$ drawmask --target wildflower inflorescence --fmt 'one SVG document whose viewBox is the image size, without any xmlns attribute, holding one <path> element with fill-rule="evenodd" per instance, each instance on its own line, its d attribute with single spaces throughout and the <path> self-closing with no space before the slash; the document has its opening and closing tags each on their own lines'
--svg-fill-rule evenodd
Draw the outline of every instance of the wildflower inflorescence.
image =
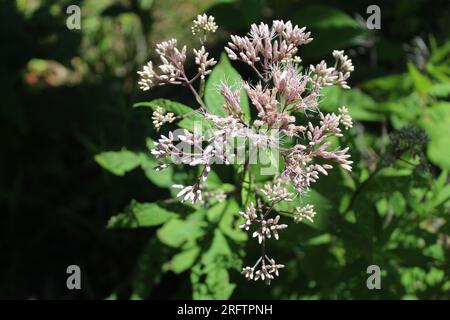
<svg viewBox="0 0 450 320">
<path fill-rule="evenodd" d="M 157 106 L 156 110 L 153 112 L 152 117 L 154 127 L 159 131 L 163 124 L 172 122 L 176 119 L 173 113 L 166 113 L 164 109 L 159 106 Z"/>
<path fill-rule="evenodd" d="M 160 161 L 158 171 L 176 163 L 200 168 L 198 177 L 192 185 L 174 185 L 181 200 L 205 204 L 205 198 L 215 194 L 206 189 L 205 183 L 213 163 L 227 165 L 237 163 L 235 153 L 246 152 L 246 143 L 232 144 L 237 139 L 243 139 L 251 146 L 275 150 L 282 159 L 285 166 L 273 177 L 273 181 L 260 186 L 256 182 L 248 158 L 242 164 L 242 169 L 252 181 L 246 181 L 257 188 L 253 189 L 254 199 L 239 213 L 243 220 L 240 228 L 250 232 L 252 236 L 261 246 L 261 255 L 254 265 L 243 268 L 242 273 L 248 280 L 262 280 L 268 283 L 285 267 L 266 254 L 266 241 L 273 238 L 277 240 L 288 224 L 281 223 L 280 214 L 289 214 L 297 223 L 306 220 L 312 223 L 316 214 L 313 205 L 307 204 L 290 212 L 278 210 L 278 203 L 291 201 L 296 197 L 305 194 L 321 175 L 328 175 L 334 163 L 351 172 L 352 163 L 349 159 L 348 148 L 331 148 L 330 137 L 341 137 L 343 133 L 341 127 L 348 129 L 353 125 L 348 109 L 344 106 L 338 108 L 339 114 L 322 112 L 318 109 L 321 88 L 334 85 L 349 89 L 347 81 L 354 68 L 351 61 L 343 51 L 333 51 L 335 66 L 329 67 L 325 61 L 305 69 L 300 66 L 301 58 L 297 55 L 299 47 L 313 41 L 305 27 L 300 28 L 289 21 L 275 20 L 271 26 L 264 23 L 252 25 L 248 34 L 244 36 L 233 35 L 225 50 L 230 59 L 244 62 L 255 72 L 258 82 L 245 81 L 241 84 L 233 87 L 223 81 L 218 89 L 225 102 L 224 107 L 225 117 L 211 113 L 201 94 L 192 85 L 198 78 L 202 84 L 216 62 L 206 51 L 204 34 L 218 30 L 213 17 L 199 15 L 193 24 L 192 33 L 199 36 L 201 47 L 193 50 L 194 60 L 198 68 L 193 78 L 186 75 L 184 67 L 187 50 L 185 46 L 179 50 L 175 39 L 158 44 L 156 50 L 162 63 L 157 74 L 151 61 L 139 72 L 140 77 L 139 84 L 143 91 L 157 85 L 174 84 L 188 86 L 199 104 L 197 111 L 212 128 L 209 135 L 196 128 L 193 132 L 184 129 L 180 132 L 171 132 L 160 137 L 151 153 Z M 241 91 L 245 91 L 257 113 L 257 118 L 252 120 L 245 116 L 241 107 Z M 158 130 L 163 124 L 174 120 L 173 115 L 159 108 L 152 114 L 155 126 Z M 282 137 L 288 137 L 294 142 L 284 145 Z M 222 200 L 226 198 L 226 193 L 216 194 Z"/>
</svg>

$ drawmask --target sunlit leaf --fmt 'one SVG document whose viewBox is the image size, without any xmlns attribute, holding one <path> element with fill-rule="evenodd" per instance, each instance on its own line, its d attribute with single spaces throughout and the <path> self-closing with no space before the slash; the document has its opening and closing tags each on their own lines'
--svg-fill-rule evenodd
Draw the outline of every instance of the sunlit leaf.
<svg viewBox="0 0 450 320">
<path fill-rule="evenodd" d="M 98 154 L 95 157 L 96 162 L 100 165 L 105 169 L 118 176 L 123 176 L 127 172 L 132 170 L 141 164 L 142 156 L 141 154 L 135 153 L 124 149 L 119 151 L 109 151 Z"/>
</svg>

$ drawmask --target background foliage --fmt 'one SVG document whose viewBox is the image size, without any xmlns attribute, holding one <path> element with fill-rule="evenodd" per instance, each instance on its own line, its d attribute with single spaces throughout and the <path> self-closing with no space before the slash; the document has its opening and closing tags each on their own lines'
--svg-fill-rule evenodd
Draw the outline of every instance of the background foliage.
<svg viewBox="0 0 450 320">
<path fill-rule="evenodd" d="M 1 65 L 0 84 L 2 100 L 0 109 L 1 135 L 5 143 L 0 174 L 0 298 L 272 298 L 295 299 L 340 298 L 450 298 L 449 235 L 450 103 L 450 75 L 449 8 L 447 1 L 381 1 L 382 30 L 367 30 L 362 22 L 372 1 L 188 0 L 102 0 L 96 1 L 0 0 Z M 137 91 L 136 70 L 153 55 L 153 44 L 171 37 L 189 45 L 191 38 L 188 26 L 197 13 L 213 14 L 221 28 L 213 40 L 213 53 L 218 59 L 230 33 L 245 33 L 251 23 L 276 19 L 289 19 L 312 30 L 315 40 L 300 53 L 305 63 L 317 63 L 335 49 L 346 49 L 355 65 L 350 92 L 332 88 L 324 95 L 321 108 L 329 112 L 344 104 L 358 124 L 344 137 L 353 152 L 354 172 L 348 176 L 337 170 L 316 184 L 308 200 L 316 205 L 318 214 L 316 224 L 292 225 L 273 247 L 277 257 L 287 265 L 281 277 L 269 287 L 256 283 L 247 283 L 238 272 L 244 252 L 251 262 L 257 246 L 235 227 L 235 214 L 242 205 L 234 201 L 216 204 L 212 209 L 194 211 L 185 205 L 163 201 L 172 195 L 171 183 L 189 180 L 192 173 L 176 168 L 155 175 L 153 168 L 155 162 L 146 149 L 158 135 L 151 126 L 150 109 L 159 103 L 175 110 L 196 105 L 187 90 L 159 88 L 146 95 Z M 225 169 L 210 180 L 210 187 L 239 193 L 232 169 Z M 83 290 L 74 292 L 65 288 L 66 266 L 79 264 L 83 273 Z M 70 31 L 65 27 L 66 6 L 77 3 L 82 9 L 82 30 Z M 378 264 L 383 271 L 382 290 L 368 291 L 365 285 L 367 265 Z M 222 60 L 215 73 L 233 73 L 235 67 L 245 78 L 249 73 L 245 67 Z M 161 97 L 184 102 L 176 106 L 166 100 L 150 101 Z M 219 103 L 211 96 L 206 98 L 212 106 Z"/>
</svg>

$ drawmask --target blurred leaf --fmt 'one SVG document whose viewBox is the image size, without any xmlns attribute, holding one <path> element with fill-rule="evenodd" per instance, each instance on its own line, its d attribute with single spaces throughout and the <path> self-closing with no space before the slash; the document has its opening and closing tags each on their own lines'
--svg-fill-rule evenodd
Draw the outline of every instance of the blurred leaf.
<svg viewBox="0 0 450 320">
<path fill-rule="evenodd" d="M 432 140 L 428 144 L 428 150 L 427 150 L 429 158 L 436 164 L 440 166 L 444 169 L 450 170 L 450 149 L 448 143 L 448 136 L 450 125 L 450 103 L 442 102 L 434 105 L 426 110 L 424 115 L 420 122 Z"/>
<path fill-rule="evenodd" d="M 326 55 L 331 55 L 332 50 L 341 49 L 359 43 L 365 34 L 365 32 L 354 19 L 344 12 L 334 7 L 325 5 L 312 5 L 304 7 L 298 12 L 293 15 L 291 19 L 293 22 L 301 27 L 306 26 L 307 30 L 312 31 L 314 40 L 309 44 L 302 48 L 302 56 L 311 59 L 320 58 Z"/>
<path fill-rule="evenodd" d="M 213 206 L 207 210 L 206 214 L 209 221 L 213 223 L 219 223 L 220 219 L 221 219 L 223 214 L 226 209 L 227 205 L 227 201 L 223 201 L 223 202 L 218 203 Z"/>
<path fill-rule="evenodd" d="M 216 228 L 212 243 L 209 249 L 201 256 L 201 261 L 192 267 L 191 280 L 193 291 L 193 299 L 204 299 L 208 300 L 213 299 L 228 299 L 237 285 L 230 283 L 229 276 L 227 268 L 240 265 L 236 261 L 228 244 L 225 237 L 221 231 Z"/>
<path fill-rule="evenodd" d="M 140 298 L 148 298 L 156 285 L 160 283 L 163 273 L 163 263 L 167 260 L 170 253 L 169 248 L 162 246 L 156 238 L 152 238 L 147 243 L 143 249 L 137 261 L 135 270 L 133 274 L 132 288 L 135 295 Z"/>
<path fill-rule="evenodd" d="M 428 93 L 432 96 L 439 98 L 444 98 L 449 96 L 450 94 L 450 83 L 448 82 L 444 82 L 446 83 L 433 83 L 430 87 Z"/>
<path fill-rule="evenodd" d="M 407 74 L 393 74 L 368 80 L 363 83 L 361 87 L 366 91 L 368 91 L 372 96 L 376 96 L 385 101 L 404 95 L 408 94 L 410 92 L 412 85 L 411 77 Z"/>
<path fill-rule="evenodd" d="M 226 206 L 222 214 L 222 218 L 219 225 L 220 230 L 227 236 L 231 239 L 238 242 L 246 241 L 248 238 L 247 232 L 243 231 L 239 226 L 243 223 L 240 219 L 239 212 L 241 209 L 237 203 L 234 199 L 229 199 L 231 200 L 226 201 Z"/>
<path fill-rule="evenodd" d="M 200 252 L 200 248 L 198 246 L 194 246 L 183 251 L 175 255 L 170 261 L 165 264 L 164 269 L 173 271 L 174 273 L 178 274 L 183 272 L 190 268 L 194 263 L 196 259 Z"/>
<path fill-rule="evenodd" d="M 417 91 L 418 92 L 422 95 L 426 94 L 429 90 L 431 86 L 431 81 L 424 75 L 410 62 L 408 64 L 408 69 L 409 73 L 411 76 L 415 87 Z"/>
<path fill-rule="evenodd" d="M 151 8 L 153 4 L 154 0 L 139 0 L 139 5 L 142 10 L 147 10 L 151 9 Z"/>
<path fill-rule="evenodd" d="M 198 128 L 202 128 L 200 129 L 205 130 L 206 130 L 212 127 L 211 126 L 209 122 L 205 121 L 204 117 L 198 114 L 192 114 L 180 120 L 177 124 L 179 127 L 188 130 L 188 131 L 193 132 L 194 131 L 195 123 L 199 123 Z"/>
<path fill-rule="evenodd" d="M 241 199 L 244 210 L 253 200 L 253 204 L 256 205 L 256 203 L 253 198 L 252 196 L 252 192 L 251 191 L 253 187 L 253 183 L 248 170 L 245 170 L 245 174 L 243 178 L 243 182 L 241 192 Z"/>
<path fill-rule="evenodd" d="M 395 191 L 390 198 L 390 204 L 394 213 L 398 216 L 404 213 L 407 204 L 403 196 L 400 192 L 396 191 Z"/>
<path fill-rule="evenodd" d="M 354 120 L 369 121 L 380 121 L 385 117 L 375 101 L 368 95 L 358 89 L 347 90 L 336 87 L 327 87 L 322 90 L 323 97 L 320 103 L 320 108 L 329 112 L 337 112 L 338 108 L 344 105 L 348 108 L 350 114 Z"/>
<path fill-rule="evenodd" d="M 233 29 L 242 28 L 246 28 L 253 23 L 259 23 L 261 20 L 261 15 L 263 7 L 262 5 L 263 1 L 259 0 L 247 0 L 243 1 L 231 0 L 217 0 L 217 3 L 207 11 L 207 14 L 214 16 L 217 23 L 221 28 Z M 233 20 L 229 18 L 233 16 Z"/>
<path fill-rule="evenodd" d="M 293 16 L 293 20 L 301 27 L 305 26 L 308 28 L 319 28 L 323 29 L 332 28 L 341 28 L 346 27 L 359 28 L 358 23 L 346 13 L 334 7 L 325 5 L 310 5 L 305 7 Z"/>
<path fill-rule="evenodd" d="M 168 188 L 172 186 L 174 182 L 172 178 L 173 172 L 173 168 L 169 166 L 169 167 L 159 171 L 156 171 L 155 168 L 157 166 L 157 162 L 154 158 L 146 156 L 141 162 L 141 166 L 147 178 L 153 183 L 157 186 L 163 188 Z"/>
<path fill-rule="evenodd" d="M 157 231 L 157 235 L 160 241 L 167 245 L 171 247 L 179 247 L 186 242 L 195 240 L 204 235 L 204 228 L 206 224 L 206 221 L 204 221 L 204 214 L 201 210 L 191 214 L 184 220 L 178 219 L 171 219 L 165 224 Z"/>
<path fill-rule="evenodd" d="M 120 151 L 110 151 L 101 153 L 96 155 L 95 158 L 96 162 L 105 169 L 118 176 L 123 176 L 127 172 L 132 170 L 140 165 L 142 159 L 142 155 L 124 149 Z"/>
</svg>

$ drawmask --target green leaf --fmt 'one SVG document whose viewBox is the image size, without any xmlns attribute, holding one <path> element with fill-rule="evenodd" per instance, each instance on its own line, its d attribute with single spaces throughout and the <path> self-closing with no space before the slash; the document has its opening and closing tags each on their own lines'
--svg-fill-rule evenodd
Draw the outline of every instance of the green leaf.
<svg viewBox="0 0 450 320">
<path fill-rule="evenodd" d="M 323 97 L 319 105 L 320 108 L 329 112 L 337 112 L 338 108 L 344 105 L 348 108 L 349 112 L 353 119 L 365 121 L 378 121 L 384 119 L 385 116 L 381 113 L 375 101 L 368 95 L 357 89 L 347 90 L 336 87 L 327 87 L 321 90 Z"/>
<path fill-rule="evenodd" d="M 205 272 L 200 265 L 195 265 L 192 270 L 191 275 L 191 281 L 193 289 L 193 300 L 224 300 L 229 299 L 234 290 L 237 285 L 230 283 L 229 274 L 226 268 L 219 268 L 209 272 Z M 205 278 L 204 282 L 199 282 L 204 276 Z"/>
<path fill-rule="evenodd" d="M 226 192 L 230 192 L 235 189 L 235 186 L 228 183 L 223 183 L 217 173 L 213 170 L 208 174 L 208 178 L 206 181 L 208 190 L 215 190 L 220 189 Z"/>
<path fill-rule="evenodd" d="M 220 87 L 223 81 L 232 86 L 238 85 L 243 81 L 240 75 L 232 66 L 226 54 L 222 53 L 219 63 L 214 67 L 206 83 L 205 94 L 205 101 L 208 109 L 212 114 L 224 116 L 227 114 L 224 108 L 225 101 L 224 97 L 220 93 Z M 241 103 L 241 109 L 246 120 L 250 120 L 250 111 L 248 99 L 245 90 L 241 89 L 240 99 Z"/>
<path fill-rule="evenodd" d="M 182 115 L 193 111 L 193 109 L 181 103 L 174 101 L 166 99 L 160 98 L 161 99 L 156 99 L 149 102 L 140 102 L 133 105 L 133 107 L 145 107 L 150 108 L 154 111 L 159 106 L 168 112 L 171 112 L 177 115 Z"/>
<path fill-rule="evenodd" d="M 157 161 L 151 157 L 146 156 L 141 163 L 141 167 L 145 174 L 148 179 L 157 186 L 161 188 L 168 188 L 174 184 L 172 177 L 173 173 L 173 168 L 169 167 L 159 171 L 156 171 L 155 168 L 157 165 Z"/>
<path fill-rule="evenodd" d="M 360 43 L 366 35 L 366 31 L 362 29 L 354 19 L 344 12 L 331 6 L 321 5 L 305 6 L 294 15 L 291 20 L 301 27 L 306 26 L 307 30 L 312 32 L 314 39 L 311 43 L 301 48 L 302 52 L 302 58 L 315 59 L 323 57 L 331 54 L 332 50 L 343 48 Z"/>
<path fill-rule="evenodd" d="M 411 77 L 412 77 L 414 85 L 416 89 L 421 95 L 425 95 L 429 90 L 431 86 L 431 81 L 416 68 L 413 64 L 409 62 L 407 66 L 408 66 L 408 70 Z"/>
<path fill-rule="evenodd" d="M 153 0 L 142 0 L 140 1 L 139 2 L 139 6 L 141 10 L 147 10 L 151 9 L 151 8 L 153 4 Z"/>
<path fill-rule="evenodd" d="M 293 20 L 300 26 L 305 26 L 308 28 L 318 28 L 322 29 L 335 28 L 342 28 L 347 27 L 356 28 L 360 28 L 357 22 L 350 16 L 344 12 L 336 8 L 331 6 L 321 5 L 311 5 L 303 8 L 296 14 L 294 16 Z"/>
<path fill-rule="evenodd" d="M 227 204 L 228 201 L 223 201 L 214 205 L 210 208 L 207 210 L 206 215 L 209 221 L 213 223 L 219 223 L 220 220 L 226 208 Z"/>
<path fill-rule="evenodd" d="M 155 167 L 159 164 L 153 155 L 143 155 L 141 163 L 141 167 L 145 174 L 148 179 L 154 184 L 159 187 L 163 188 L 167 188 L 171 187 L 174 183 L 173 178 L 173 169 L 170 165 L 169 167 L 159 171 L 155 171 Z M 146 140 L 146 145 L 149 150 L 154 148 L 154 142 L 149 136 Z"/>
<path fill-rule="evenodd" d="M 200 127 L 203 131 L 208 129 L 211 128 L 211 124 L 209 122 L 205 121 L 204 117 L 197 113 L 194 113 L 194 114 L 187 116 L 180 120 L 177 124 L 179 127 L 187 130 L 191 132 L 195 131 L 194 130 L 195 123 L 199 123 L 199 129 Z"/>
<path fill-rule="evenodd" d="M 369 92 L 373 96 L 375 95 L 380 98 L 384 100 L 405 95 L 409 93 L 412 87 L 411 77 L 406 73 L 403 74 L 394 74 L 376 78 L 365 81 L 361 86 L 364 90 Z"/>
<path fill-rule="evenodd" d="M 173 212 L 167 210 L 161 207 L 155 203 L 140 203 L 133 200 L 130 205 L 126 208 L 124 213 L 120 213 L 117 215 L 112 217 L 109 222 L 107 226 L 109 228 L 128 228 L 147 227 L 160 225 L 173 218 L 177 216 L 177 214 Z"/>
<path fill-rule="evenodd" d="M 235 200 L 231 198 L 231 200 L 226 201 L 226 206 L 223 213 L 222 218 L 219 224 L 220 230 L 227 236 L 233 240 L 237 242 L 242 242 L 247 240 L 248 238 L 247 232 L 244 232 L 239 226 L 244 223 L 239 218 L 238 213 L 241 209 Z"/>
<path fill-rule="evenodd" d="M 100 153 L 95 156 L 95 160 L 100 166 L 114 174 L 119 176 L 123 176 L 127 172 L 132 170 L 140 165 L 142 158 L 142 154 L 135 153 L 124 149 L 120 151 L 109 151 Z"/>
<path fill-rule="evenodd" d="M 164 265 L 164 269 L 172 271 L 178 274 L 183 272 L 190 268 L 194 263 L 196 259 L 200 252 L 200 248 L 198 246 L 194 246 L 175 255 L 169 262 Z"/>
<path fill-rule="evenodd" d="M 428 92 L 430 95 L 435 97 L 442 98 L 448 97 L 450 94 L 450 83 L 446 82 L 447 83 L 441 82 L 443 83 L 433 83 L 430 88 Z"/>
<path fill-rule="evenodd" d="M 201 260 L 192 269 L 191 276 L 191 280 L 193 291 L 193 299 L 228 299 L 237 285 L 230 283 L 229 274 L 227 268 L 233 267 L 240 268 L 240 262 L 233 254 L 224 235 L 220 230 L 216 229 L 212 243 L 208 251 L 203 254 Z"/>
<path fill-rule="evenodd" d="M 188 130 L 192 132 L 194 128 L 194 122 L 202 123 L 201 124 L 205 130 L 210 127 L 210 124 L 204 120 L 204 118 L 192 108 L 181 103 L 166 99 L 156 99 L 149 102 L 142 102 L 134 104 L 133 107 L 143 107 L 150 108 L 154 111 L 159 106 L 166 110 L 167 112 L 171 112 L 179 116 L 183 116 L 183 118 L 176 124 L 180 127 Z"/>
<path fill-rule="evenodd" d="M 132 285 L 134 294 L 140 298 L 147 298 L 151 293 L 154 287 L 159 284 L 163 274 L 163 264 L 170 256 L 170 249 L 161 245 L 159 241 L 155 238 L 151 238 L 146 244 L 137 260 L 135 270 L 133 274 Z"/>
<path fill-rule="evenodd" d="M 445 169 L 450 170 L 450 150 L 448 142 L 448 137 L 450 125 L 450 103 L 443 102 L 433 105 L 432 107 L 427 109 L 420 122 L 422 127 L 425 129 L 431 140 L 428 144 L 427 152 L 431 161 Z"/>
<path fill-rule="evenodd" d="M 252 201 L 254 205 L 256 204 L 255 197 L 253 191 L 253 183 L 250 174 L 248 170 L 246 170 L 245 173 L 242 185 L 241 194 L 241 201 L 244 208 L 246 208 Z"/>
<path fill-rule="evenodd" d="M 202 211 L 198 211 L 189 215 L 189 216 L 186 220 L 176 219 L 172 219 L 162 226 L 157 232 L 157 236 L 159 240 L 168 246 L 176 248 L 182 245 L 187 242 L 193 241 L 203 236 L 204 234 L 204 228 L 206 225 L 206 221 L 204 221 L 204 214 Z"/>
</svg>

